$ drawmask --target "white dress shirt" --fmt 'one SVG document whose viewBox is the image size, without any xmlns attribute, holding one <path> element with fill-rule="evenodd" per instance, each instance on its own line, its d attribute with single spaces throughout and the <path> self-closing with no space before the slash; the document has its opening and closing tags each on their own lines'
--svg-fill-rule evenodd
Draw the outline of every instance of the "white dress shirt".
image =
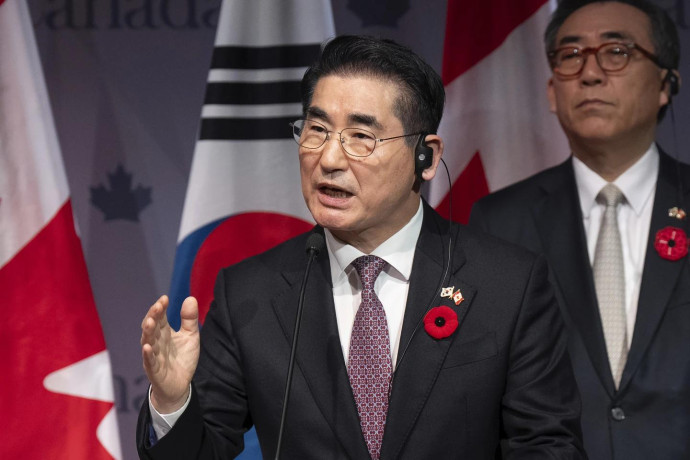
<svg viewBox="0 0 690 460">
<path fill-rule="evenodd" d="M 640 159 L 613 182 L 624 193 L 625 201 L 618 206 L 617 217 L 623 251 L 625 288 L 625 298 L 628 348 L 631 344 L 637 311 L 639 294 L 649 232 L 659 166 L 659 154 L 654 142 Z M 597 239 L 605 206 L 596 202 L 597 195 L 608 182 L 577 158 L 573 157 L 573 164 L 587 241 L 590 263 L 593 263 Z"/>
<path fill-rule="evenodd" d="M 404 227 L 370 253 L 385 260 L 386 264 L 375 282 L 374 289 L 384 308 L 388 324 L 392 363 L 395 368 L 412 266 L 416 244 L 420 233 L 423 219 L 423 208 L 420 200 L 418 211 Z M 365 254 L 352 246 L 337 240 L 327 228 L 325 232 L 333 285 L 333 295 L 338 328 L 343 355 L 346 363 L 348 359 L 350 340 L 354 319 L 361 302 L 361 282 L 352 262 L 357 258 Z"/>
<path fill-rule="evenodd" d="M 393 369 L 396 361 L 414 254 L 423 219 L 423 207 L 421 200 L 417 212 L 405 226 L 370 253 L 379 257 L 387 262 L 375 283 L 374 289 L 384 308 L 388 323 Z M 365 254 L 353 247 L 336 239 L 327 228 L 325 234 L 333 284 L 333 293 L 337 322 L 343 354 L 346 363 L 349 355 L 349 345 L 354 318 L 361 302 L 361 283 L 355 269 L 351 264 L 357 258 Z M 149 406 L 154 430 L 158 439 L 166 435 L 188 406 L 191 396 L 191 385 L 190 395 L 183 406 L 172 414 L 160 414 L 152 405 L 149 392 Z"/>
</svg>

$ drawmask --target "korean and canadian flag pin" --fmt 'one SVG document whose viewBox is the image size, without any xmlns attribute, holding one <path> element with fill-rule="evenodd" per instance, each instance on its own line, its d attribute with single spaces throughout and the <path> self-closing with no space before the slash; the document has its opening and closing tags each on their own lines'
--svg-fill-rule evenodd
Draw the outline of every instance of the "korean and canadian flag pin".
<svg viewBox="0 0 690 460">
<path fill-rule="evenodd" d="M 459 305 L 464 299 L 460 290 L 459 289 L 456 291 L 454 286 L 446 287 L 442 288 L 441 295 L 439 295 L 443 298 L 449 298 L 454 301 L 456 305 Z"/>
</svg>

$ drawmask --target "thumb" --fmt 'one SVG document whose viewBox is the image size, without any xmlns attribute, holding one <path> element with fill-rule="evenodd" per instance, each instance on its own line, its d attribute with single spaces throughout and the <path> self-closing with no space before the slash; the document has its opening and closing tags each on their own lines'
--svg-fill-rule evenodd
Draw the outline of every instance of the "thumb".
<svg viewBox="0 0 690 460">
<path fill-rule="evenodd" d="M 188 332 L 198 332 L 198 320 L 199 316 L 198 309 L 198 303 L 195 298 L 190 296 L 185 299 L 182 305 L 180 313 L 181 319 L 181 325 L 180 329 L 183 329 Z"/>
</svg>

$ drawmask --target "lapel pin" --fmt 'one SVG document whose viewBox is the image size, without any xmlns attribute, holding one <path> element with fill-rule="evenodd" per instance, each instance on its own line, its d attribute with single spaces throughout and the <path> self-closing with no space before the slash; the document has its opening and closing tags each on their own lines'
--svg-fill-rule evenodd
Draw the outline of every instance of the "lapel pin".
<svg viewBox="0 0 690 460">
<path fill-rule="evenodd" d="M 459 305 L 464 299 L 460 290 L 457 290 L 452 296 L 452 298 L 456 305 Z"/>
<path fill-rule="evenodd" d="M 669 226 L 657 231 L 655 238 L 654 247 L 660 256 L 665 259 L 672 261 L 676 261 L 684 257 L 688 254 L 688 239 L 683 229 Z"/>
<path fill-rule="evenodd" d="M 681 208 L 677 207 L 673 207 L 668 210 L 668 216 L 680 220 L 684 220 L 686 217 L 686 212 Z"/>
<path fill-rule="evenodd" d="M 439 295 L 443 298 L 447 297 L 448 298 L 453 298 L 453 296 L 454 286 L 450 287 L 446 287 L 442 288 L 441 295 Z"/>
<path fill-rule="evenodd" d="M 454 333 L 458 326 L 458 319 L 457 314 L 450 307 L 443 305 L 431 309 L 427 312 L 424 318 L 424 330 L 433 338 L 439 340 L 449 337 Z"/>
</svg>

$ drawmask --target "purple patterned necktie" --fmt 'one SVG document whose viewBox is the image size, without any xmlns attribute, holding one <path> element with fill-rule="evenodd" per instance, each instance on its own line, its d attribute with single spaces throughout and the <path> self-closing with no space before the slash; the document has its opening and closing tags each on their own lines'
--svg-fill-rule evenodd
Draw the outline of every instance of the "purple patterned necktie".
<svg viewBox="0 0 690 460">
<path fill-rule="evenodd" d="M 378 460 L 380 456 L 382 440 L 385 427 L 392 372 L 392 365 L 387 321 L 384 309 L 374 290 L 374 283 L 386 262 L 381 258 L 369 255 L 357 258 L 352 264 L 359 274 L 362 284 L 361 303 L 354 320 L 350 343 L 348 365 L 348 374 L 358 411 L 362 431 L 372 460 Z"/>
</svg>

